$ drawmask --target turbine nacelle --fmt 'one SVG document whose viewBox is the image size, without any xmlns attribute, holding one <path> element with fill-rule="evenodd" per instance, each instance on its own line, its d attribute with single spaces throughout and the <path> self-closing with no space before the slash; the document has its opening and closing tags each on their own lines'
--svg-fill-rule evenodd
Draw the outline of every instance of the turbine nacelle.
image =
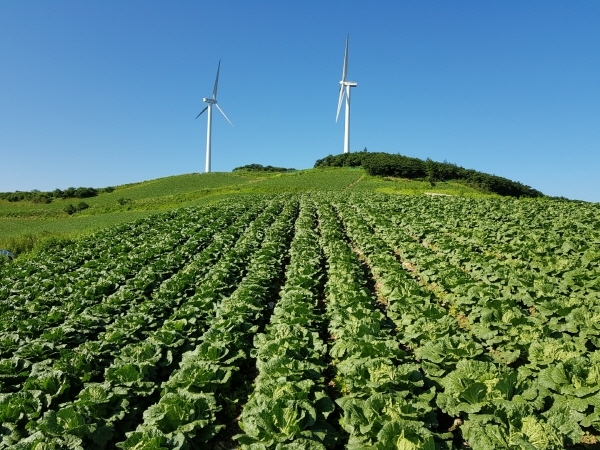
<svg viewBox="0 0 600 450">
<path fill-rule="evenodd" d="M 203 102 L 210 104 L 215 104 L 217 103 L 216 99 L 210 98 L 203 98 Z"/>
<path fill-rule="evenodd" d="M 340 81 L 340 84 L 344 86 L 355 87 L 357 86 L 357 82 L 349 81 Z"/>
</svg>

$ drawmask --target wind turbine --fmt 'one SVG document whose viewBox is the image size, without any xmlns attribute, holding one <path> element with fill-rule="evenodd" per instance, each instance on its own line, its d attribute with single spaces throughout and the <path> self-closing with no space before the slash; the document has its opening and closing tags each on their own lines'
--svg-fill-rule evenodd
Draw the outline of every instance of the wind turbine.
<svg viewBox="0 0 600 450">
<path fill-rule="evenodd" d="M 357 86 L 357 82 L 347 81 L 346 78 L 348 67 L 348 44 L 349 36 L 348 34 L 346 41 L 345 53 L 343 67 L 342 79 L 340 82 L 340 87 L 338 105 L 336 119 L 336 124 L 338 119 L 344 95 L 346 97 L 345 112 L 345 123 L 344 146 L 344 153 L 349 153 L 350 129 L 350 96 L 351 88 Z"/>
<path fill-rule="evenodd" d="M 205 172 L 208 173 L 211 171 L 211 137 L 212 115 L 212 106 L 215 105 L 225 118 L 233 127 L 232 123 L 217 103 L 217 92 L 219 75 L 220 67 L 220 59 L 219 61 L 218 68 L 212 98 L 203 98 L 203 100 L 207 105 L 198 115 L 196 119 L 206 111 L 208 110 L 207 132 L 206 151 L 206 161 Z"/>
</svg>

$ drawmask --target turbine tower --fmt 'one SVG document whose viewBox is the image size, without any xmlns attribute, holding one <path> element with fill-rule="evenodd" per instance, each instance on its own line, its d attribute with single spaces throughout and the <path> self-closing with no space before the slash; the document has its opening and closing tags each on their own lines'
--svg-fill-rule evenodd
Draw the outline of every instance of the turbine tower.
<svg viewBox="0 0 600 450">
<path fill-rule="evenodd" d="M 220 59 L 219 61 L 218 68 L 212 98 L 203 98 L 203 100 L 207 105 L 198 115 L 196 119 L 206 111 L 208 110 L 207 129 L 206 152 L 206 161 L 205 172 L 208 173 L 211 171 L 211 137 L 212 115 L 212 105 L 216 106 L 217 108 L 225 118 L 233 127 L 232 123 L 217 103 L 217 92 L 219 75 L 220 67 Z"/>
<path fill-rule="evenodd" d="M 350 129 L 350 98 L 351 88 L 357 86 L 357 82 L 347 81 L 346 78 L 348 67 L 348 44 L 349 36 L 348 34 L 346 41 L 345 53 L 343 66 L 342 79 L 340 82 L 340 87 L 338 105 L 336 119 L 336 124 L 338 119 L 343 99 L 346 98 L 345 111 L 345 123 L 344 146 L 344 153 L 349 153 Z"/>
</svg>

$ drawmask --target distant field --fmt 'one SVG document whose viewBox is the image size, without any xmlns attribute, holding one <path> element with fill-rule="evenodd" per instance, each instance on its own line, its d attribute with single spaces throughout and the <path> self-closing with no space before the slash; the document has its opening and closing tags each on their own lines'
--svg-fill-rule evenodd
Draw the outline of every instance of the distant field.
<svg viewBox="0 0 600 450">
<path fill-rule="evenodd" d="M 297 193 L 328 190 L 368 191 L 395 194 L 422 195 L 427 192 L 473 197 L 489 197 L 493 196 L 461 184 L 440 182 L 433 186 L 426 182 L 387 178 L 370 177 L 361 169 L 332 168 L 304 170 L 288 173 L 256 173 L 248 172 L 191 174 L 169 177 L 116 187 L 112 193 L 103 193 L 95 197 L 83 199 L 90 207 L 71 216 L 64 212 L 66 205 L 79 203 L 80 199 L 55 200 L 49 204 L 36 204 L 29 202 L 11 202 L 0 200 L 0 248 L 8 249 L 18 254 L 28 251 L 43 242 L 55 238 L 78 237 L 102 228 L 142 217 L 152 213 L 187 206 L 209 204 L 233 196 L 243 196 L 251 194 Z"/>
</svg>

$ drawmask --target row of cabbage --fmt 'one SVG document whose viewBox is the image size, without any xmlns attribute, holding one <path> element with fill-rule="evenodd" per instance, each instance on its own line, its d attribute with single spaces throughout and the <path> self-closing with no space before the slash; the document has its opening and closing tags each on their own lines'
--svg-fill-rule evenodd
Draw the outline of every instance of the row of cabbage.
<svg viewBox="0 0 600 450">
<path fill-rule="evenodd" d="M 245 274 L 247 261 L 260 244 L 264 231 L 281 211 L 282 201 L 275 200 L 261 212 L 265 205 L 259 202 L 244 215 L 242 211 L 249 205 L 237 205 L 232 211 L 227 207 L 221 208 L 209 227 L 193 236 L 193 248 L 180 247 L 179 251 L 188 251 L 193 260 L 138 303 L 131 302 L 131 295 L 116 295 L 126 301 L 113 302 L 114 294 L 95 305 L 106 313 L 101 315 L 97 309 L 87 317 L 95 320 L 92 328 L 94 335 L 72 349 L 67 341 L 50 358 L 39 360 L 14 356 L 2 361 L 7 377 L 2 396 L 2 420 L 5 424 L 3 444 L 18 442 L 29 434 L 22 444 L 40 441 L 81 442 L 102 446 L 122 427 L 127 428 L 123 420 L 128 413 L 135 415 L 138 404 L 131 408 L 132 393 L 142 398 L 141 390 L 153 390 L 153 378 L 168 375 L 170 366 L 176 366 L 182 352 L 193 343 L 193 332 L 198 332 L 202 319 L 201 310 L 210 315 L 214 304 L 222 295 L 226 295 Z M 148 338 L 155 338 L 154 350 L 161 346 L 164 368 L 157 371 L 142 363 L 157 355 L 149 355 Z M 229 249 L 241 233 L 242 237 L 234 248 Z M 117 293 L 126 291 L 125 286 Z"/>
<path fill-rule="evenodd" d="M 190 215 L 174 222 L 160 239 L 153 233 L 146 237 L 151 244 L 142 245 L 118 258 L 128 263 L 103 266 L 96 269 L 79 270 L 65 276 L 76 278 L 77 282 L 65 282 L 65 289 L 58 293 L 53 287 L 44 291 L 43 287 L 37 286 L 40 291 L 33 301 L 24 301 L 22 311 L 17 308 L 11 320 L 4 320 L 5 326 L 0 335 L 0 351 L 3 357 L 23 357 L 37 361 L 50 357 L 61 349 L 92 339 L 106 320 L 110 320 L 124 308 L 144 300 L 160 283 L 169 278 L 186 264 L 198 249 L 208 244 L 218 227 L 227 225 L 242 209 L 241 205 L 220 212 L 200 216 Z M 64 276 L 51 277 L 51 283 Z M 112 286 L 108 291 L 98 286 Z M 217 226 L 213 228 L 208 225 L 213 223 Z M 32 286 L 38 285 L 34 279 Z"/>
<path fill-rule="evenodd" d="M 513 233 L 517 242 L 540 246 L 543 242 L 526 234 L 533 229 L 525 206 L 532 205 L 541 234 L 553 235 L 569 224 L 566 204 L 557 201 L 544 217 L 542 202 L 419 198 L 366 195 L 319 194 L 225 205 L 219 209 L 187 210 L 184 229 L 165 251 L 170 266 L 145 289 L 143 280 L 157 256 L 108 294 L 49 325 L 45 332 L 25 333 L 0 362 L 2 448 L 131 448 L 228 448 L 236 445 L 246 449 L 323 448 L 377 449 L 510 448 L 553 449 L 596 444 L 600 430 L 600 368 L 598 304 L 593 285 L 564 288 L 555 269 L 540 270 L 553 256 L 534 259 L 530 253 L 510 254 L 505 247 L 482 240 L 478 230 L 493 230 L 489 217 L 506 216 L 497 230 L 506 240 Z M 583 259 L 590 274 L 598 270 L 593 246 L 571 237 L 585 229 L 594 237 L 593 213 L 574 207 L 575 226 L 563 230 L 562 236 L 574 246 L 559 256 L 568 273 Z M 518 210 L 511 218 L 509 205 Z M 197 224 L 188 223 L 196 213 Z"/>
<path fill-rule="evenodd" d="M 159 400 L 144 411 L 142 423 L 122 442 L 115 444 L 120 448 L 201 448 L 205 442 L 212 441 L 223 428 L 231 426 L 239 412 L 239 401 L 247 396 L 244 389 L 248 375 L 254 369 L 250 352 L 254 335 L 268 318 L 269 303 L 275 295 L 282 278 L 294 224 L 298 211 L 298 202 L 294 199 L 288 202 L 272 226 L 267 231 L 261 247 L 247 264 L 247 273 L 230 295 L 220 299 L 211 299 L 213 316 L 207 324 L 194 349 L 184 354 L 179 366 L 162 385 Z"/>
<path fill-rule="evenodd" d="M 531 342 L 546 338 L 568 339 L 575 335 L 581 354 L 592 348 L 600 348 L 600 299 L 596 290 L 590 288 L 564 291 L 558 282 L 542 271 L 536 271 L 479 251 L 474 251 L 471 247 L 453 239 L 448 233 L 427 227 L 407 215 L 392 215 L 391 220 L 373 210 L 363 206 L 361 212 L 371 218 L 373 225 L 404 258 L 418 262 L 421 277 L 428 282 L 440 286 L 444 292 L 450 292 L 456 310 L 464 314 L 471 331 L 489 346 L 493 346 L 506 362 L 512 362 L 518 359 L 523 363 L 528 356 L 528 347 Z M 556 350 L 547 345 L 546 357 L 555 358 Z M 598 270 L 598 261 L 595 267 L 590 267 L 588 271 L 592 277 Z M 386 203 L 387 208 L 394 206 Z"/>
<path fill-rule="evenodd" d="M 127 276 L 144 266 L 144 254 L 151 259 L 154 255 L 152 246 L 148 246 L 147 242 L 152 241 L 164 246 L 164 239 L 187 239 L 210 211 L 203 209 L 189 209 L 149 217 L 99 232 L 90 238 L 76 241 L 63 241 L 50 246 L 34 258 L 19 260 L 19 264 L 5 265 L 0 268 L 3 283 L 0 287 L 0 312 L 11 311 L 19 311 L 22 307 L 25 313 L 46 310 L 53 306 L 45 304 L 52 300 L 61 299 L 71 294 L 71 290 L 83 281 L 87 288 L 80 293 L 87 298 L 93 295 L 96 290 L 98 294 L 114 292 Z M 87 286 L 86 282 L 98 272 L 105 272 L 111 276 L 107 279 L 96 280 L 95 286 Z M 28 302 L 35 302 L 32 306 L 28 306 Z"/>
<path fill-rule="evenodd" d="M 60 348 L 57 338 L 64 340 L 65 329 L 88 330 L 93 327 L 85 321 L 108 315 L 110 318 L 114 313 L 97 306 L 102 299 L 110 298 L 109 304 L 139 302 L 162 282 L 186 264 L 199 246 L 205 245 L 214 231 L 209 225 L 217 219 L 224 225 L 243 209 L 242 205 L 236 205 L 222 211 L 186 210 L 166 221 L 156 219 L 157 227 L 149 228 L 145 222 L 136 227 L 134 235 L 120 253 L 102 263 L 95 259 L 90 259 L 76 269 L 63 273 L 37 275 L 46 277 L 42 283 L 37 277 L 32 277 L 22 289 L 12 289 L 14 294 L 3 300 L 6 310 L 1 319 L 5 326 L 0 333 L 0 353 L 4 358 L 18 351 L 24 357 L 41 352 L 46 353 L 54 351 L 49 346 Z M 105 247 L 111 244 L 103 235 L 85 241 L 98 243 L 97 247 Z M 49 255 L 45 253 L 25 262 L 25 266 L 33 265 L 33 261 L 42 260 Z M 2 285 L 11 286 L 14 280 L 4 276 Z M 75 259 L 81 258 L 80 253 L 87 254 L 89 249 L 85 248 L 73 255 Z M 20 265 L 15 265 L 14 271 L 19 273 Z M 69 336 L 70 340 L 76 340 L 78 336 Z M 48 335 L 47 339 L 41 339 L 42 334 Z M 48 345 L 38 343 L 40 339 Z"/>
<path fill-rule="evenodd" d="M 385 202 L 398 226 L 404 225 L 418 238 L 427 241 L 431 238 L 438 240 L 442 246 L 446 240 L 449 248 L 442 247 L 444 251 L 451 251 L 456 243 L 482 255 L 492 257 L 503 263 L 506 271 L 510 270 L 524 276 L 521 281 L 523 292 L 533 295 L 544 293 L 548 294 L 581 295 L 588 291 L 599 291 L 598 276 L 600 257 L 600 231 L 598 226 L 600 211 L 599 205 L 584 205 L 551 201 L 518 201 L 512 200 L 476 201 L 458 199 L 425 199 L 397 202 Z"/>
<path fill-rule="evenodd" d="M 340 426 L 347 434 L 347 449 L 371 448 L 379 450 L 401 448 L 435 448 L 436 443 L 443 446 L 452 436 L 437 432 L 438 424 L 436 414 L 431 402 L 435 394 L 435 387 L 426 384 L 420 365 L 414 356 L 400 347 L 392 326 L 380 309 L 376 308 L 376 300 L 365 269 L 361 264 L 357 254 L 356 241 L 346 234 L 335 211 L 326 199 L 319 199 L 319 216 L 323 250 L 327 258 L 326 313 L 329 322 L 328 329 L 333 339 L 329 352 L 335 372 L 334 382 L 340 397 L 336 401 L 340 409 Z"/>
<path fill-rule="evenodd" d="M 397 323 L 400 340 L 404 345 L 409 345 L 423 362 L 424 372 L 444 389 L 435 399 L 442 412 L 460 418 L 462 435 L 476 448 L 508 448 L 512 445 L 539 448 L 561 448 L 565 445 L 596 442 L 600 424 L 600 380 L 597 324 L 592 320 L 599 303 L 583 295 L 578 303 L 580 322 L 586 320 L 589 327 L 585 329 L 572 322 L 568 328 L 556 319 L 550 319 L 537 312 L 549 303 L 565 302 L 566 298 L 537 296 L 534 308 L 524 306 L 499 278 L 493 281 L 455 262 L 476 259 L 462 247 L 460 257 L 448 259 L 448 244 L 442 251 L 431 245 L 433 232 L 429 229 L 426 240 L 419 240 L 417 235 L 407 236 L 406 227 L 399 227 L 398 222 L 407 221 L 406 217 L 389 213 L 391 205 L 384 201 L 374 208 L 371 202 L 356 200 L 350 205 L 339 202 L 339 213 L 345 217 L 349 233 L 357 242 L 363 239 L 366 254 L 378 247 L 389 261 L 387 266 L 389 286 L 380 280 L 384 297 L 397 295 L 400 303 L 390 302 L 388 314 Z M 416 298 L 417 310 L 404 309 L 410 292 L 394 292 L 392 287 L 409 274 L 423 286 Z M 423 220 L 424 213 L 408 223 L 414 232 Z M 562 312 L 569 320 L 577 316 L 565 306 Z M 436 331 L 421 341 L 417 333 Z M 435 300 L 434 306 L 423 307 L 429 297 Z M 402 338 L 402 328 L 407 326 L 409 333 Z M 399 261 L 407 270 L 398 271 Z M 370 267 L 377 273 L 375 259 Z M 401 314 L 397 316 L 397 305 L 402 306 Z M 499 390 L 491 389 L 494 385 L 503 387 Z M 392 203 L 401 204 L 397 198 Z"/>
<path fill-rule="evenodd" d="M 239 425 L 243 433 L 234 437 L 243 449 L 272 448 L 293 444 L 300 448 L 319 448 L 335 446 L 337 439 L 336 427 L 330 423 L 335 406 L 328 393 L 327 379 L 328 373 L 327 343 L 323 336 L 326 331 L 326 324 L 322 294 L 323 276 L 323 258 L 320 246 L 315 205 L 305 197 L 300 202 L 300 213 L 295 225 L 294 237 L 289 250 L 290 260 L 286 270 L 286 282 L 280 292 L 269 323 L 264 332 L 255 334 L 251 356 L 256 359 L 257 376 L 254 382 L 253 390 L 244 406 Z"/>
<path fill-rule="evenodd" d="M 498 277 L 492 280 L 458 261 L 476 260 L 478 255 L 462 247 L 463 253 L 458 259 L 399 227 L 398 222 L 387 220 L 390 198 L 374 207 L 371 198 L 330 196 L 318 199 L 321 243 L 327 264 L 324 304 L 327 330 L 331 337 L 326 355 L 319 351 L 322 340 L 307 337 L 297 332 L 293 338 L 273 327 L 273 347 L 267 336 L 257 339 L 257 356 L 263 350 L 272 360 L 258 359 L 262 369 L 241 426 L 251 431 L 237 437 L 248 448 L 317 448 L 344 445 L 348 448 L 447 448 L 468 446 L 480 449 L 509 448 L 554 449 L 597 445 L 599 430 L 600 352 L 589 332 L 576 338 L 521 301 L 510 284 Z M 282 370 L 278 355 L 289 357 L 286 342 L 312 342 L 314 351 L 292 354 L 294 360 L 304 355 L 306 366 L 291 362 Z M 561 298 L 537 296 L 537 309 Z M 511 262 L 498 255 L 494 262 L 514 272 Z M 328 370 L 333 392 L 324 388 Z M 373 307 L 375 294 L 385 315 Z M 522 285 L 524 276 L 516 271 L 516 281 Z M 487 326 L 496 326 L 490 334 L 481 332 Z M 319 402 L 306 400 L 319 393 Z M 330 401 L 335 399 L 336 409 L 329 410 Z M 274 389 L 273 379 L 278 380 L 280 389 Z M 322 359 L 330 359 L 326 369 Z M 302 367 L 310 368 L 311 377 Z M 359 259 L 367 266 L 361 269 Z"/>
</svg>

